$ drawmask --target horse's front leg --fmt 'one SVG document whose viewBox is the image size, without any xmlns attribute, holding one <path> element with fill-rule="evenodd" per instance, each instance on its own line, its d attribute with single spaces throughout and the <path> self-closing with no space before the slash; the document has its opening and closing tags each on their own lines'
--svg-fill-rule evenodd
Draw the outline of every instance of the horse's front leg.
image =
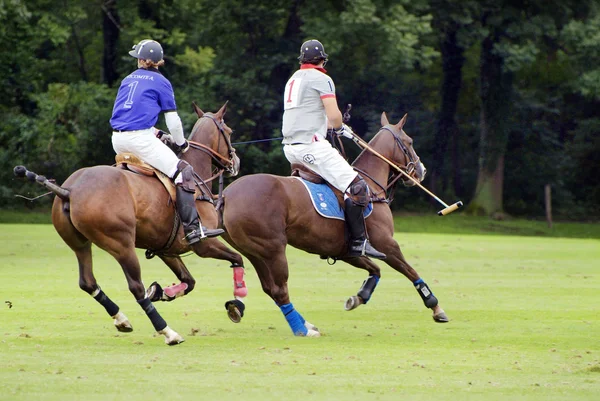
<svg viewBox="0 0 600 401">
<path fill-rule="evenodd" d="M 183 337 L 169 327 L 166 322 L 155 308 L 150 299 L 146 296 L 144 287 L 141 278 L 140 264 L 135 252 L 135 248 L 132 246 L 121 249 L 119 254 L 111 252 L 118 261 L 122 268 L 127 280 L 129 289 L 135 298 L 150 320 L 156 331 L 164 336 L 166 345 L 175 345 L 184 341 Z"/>
<path fill-rule="evenodd" d="M 369 271 L 369 276 L 363 283 L 357 294 L 352 296 L 346 301 L 345 310 L 349 311 L 355 309 L 359 306 L 368 302 L 378 283 L 381 276 L 379 267 L 371 260 L 365 257 L 357 257 L 353 258 L 343 259 L 343 261 L 355 267 Z"/>
<path fill-rule="evenodd" d="M 193 246 L 193 251 L 199 256 L 203 258 L 209 258 L 230 261 L 233 275 L 233 291 L 234 299 L 227 301 L 225 304 L 228 316 L 232 322 L 239 323 L 244 315 L 245 307 L 244 300 L 248 292 L 244 278 L 245 273 L 242 256 L 232 250 L 216 238 L 210 238 L 202 241 Z"/>
<path fill-rule="evenodd" d="M 377 215 L 374 214 L 367 220 L 370 239 L 374 246 L 380 251 L 386 254 L 385 263 L 408 278 L 413 284 L 418 293 L 422 299 L 426 307 L 432 309 L 433 315 L 434 322 L 444 323 L 449 321 L 443 309 L 439 306 L 437 297 L 433 293 L 427 284 L 412 267 L 408 264 L 403 255 L 398 244 L 393 237 L 393 218 L 388 208 L 379 207 L 379 211 Z"/>
<path fill-rule="evenodd" d="M 394 240 L 388 247 L 384 247 L 385 251 L 381 251 L 387 254 L 385 262 L 394 269 L 407 277 L 413 284 L 418 293 L 422 299 L 426 307 L 432 309 L 434 322 L 445 323 L 449 321 L 448 317 L 440 306 L 437 298 L 433 293 L 428 285 L 408 263 L 405 259 L 397 243 Z"/>
<path fill-rule="evenodd" d="M 193 290 L 195 286 L 195 280 L 179 256 L 170 256 L 158 255 L 162 261 L 166 264 L 180 281 L 180 283 L 163 288 L 155 281 L 146 289 L 146 295 L 152 302 L 161 301 L 171 301 L 187 294 Z"/>
</svg>

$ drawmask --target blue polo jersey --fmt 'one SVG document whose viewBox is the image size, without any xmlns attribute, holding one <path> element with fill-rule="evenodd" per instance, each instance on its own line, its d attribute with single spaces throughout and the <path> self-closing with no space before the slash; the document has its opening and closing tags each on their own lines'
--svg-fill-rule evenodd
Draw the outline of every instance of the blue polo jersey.
<svg viewBox="0 0 600 401">
<path fill-rule="evenodd" d="M 176 111 L 176 105 L 173 88 L 171 84 L 158 70 L 138 69 L 124 78 L 121 83 L 116 98 L 110 123 L 113 130 L 124 131 L 130 131 L 148 129 L 155 125 L 161 112 Z"/>
</svg>

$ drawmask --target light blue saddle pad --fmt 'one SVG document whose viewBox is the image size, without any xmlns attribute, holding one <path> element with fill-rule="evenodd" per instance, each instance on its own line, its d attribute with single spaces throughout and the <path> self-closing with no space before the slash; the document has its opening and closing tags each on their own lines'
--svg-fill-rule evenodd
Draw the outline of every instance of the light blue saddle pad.
<svg viewBox="0 0 600 401">
<path fill-rule="evenodd" d="M 326 218 L 344 220 L 344 211 L 340 206 L 337 198 L 332 189 L 326 184 L 316 184 L 298 177 L 293 177 L 303 183 L 309 194 L 313 205 L 316 211 L 322 216 Z M 371 201 L 365 209 L 364 212 L 365 219 L 372 213 L 373 207 Z"/>
</svg>

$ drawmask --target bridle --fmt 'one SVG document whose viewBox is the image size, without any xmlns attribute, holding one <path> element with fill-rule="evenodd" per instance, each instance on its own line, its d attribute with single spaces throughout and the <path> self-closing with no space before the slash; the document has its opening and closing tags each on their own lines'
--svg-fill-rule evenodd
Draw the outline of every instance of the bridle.
<svg viewBox="0 0 600 401">
<path fill-rule="evenodd" d="M 228 156 L 223 155 L 209 147 L 201 143 L 194 141 L 188 139 L 194 134 L 193 130 L 187 138 L 191 148 L 203 151 L 211 157 L 219 170 L 215 175 L 204 181 L 211 181 L 222 174 L 225 171 L 232 175 L 236 174 L 235 149 L 232 145 L 229 137 L 226 133 L 225 124 L 223 119 L 218 119 L 211 113 L 206 113 L 200 118 L 208 118 L 212 120 L 219 132 L 217 148 L 218 150 L 221 146 L 221 139 L 225 142 L 228 152 Z"/>
<path fill-rule="evenodd" d="M 390 173 L 386 184 L 382 184 L 374 179 L 371 175 L 360 169 L 354 167 L 354 165 L 364 153 L 369 150 L 364 149 L 359 155 L 352 164 L 354 169 L 363 176 L 368 178 L 380 188 L 381 190 L 372 194 L 373 202 L 381 202 L 390 203 L 393 201 L 395 185 L 404 175 L 398 172 L 394 169 L 390 169 Z M 391 125 L 386 125 L 380 129 L 376 136 L 384 131 L 388 131 L 394 139 L 395 144 L 391 160 L 396 160 L 394 156 L 399 148 L 405 156 L 405 160 L 409 161 L 405 164 L 401 164 L 394 162 L 396 166 L 404 171 L 413 178 L 415 178 L 417 164 L 421 162 L 419 157 L 413 154 L 403 142 Z M 407 180 L 401 180 L 405 186 Z M 385 196 L 380 195 L 385 194 Z"/>
</svg>

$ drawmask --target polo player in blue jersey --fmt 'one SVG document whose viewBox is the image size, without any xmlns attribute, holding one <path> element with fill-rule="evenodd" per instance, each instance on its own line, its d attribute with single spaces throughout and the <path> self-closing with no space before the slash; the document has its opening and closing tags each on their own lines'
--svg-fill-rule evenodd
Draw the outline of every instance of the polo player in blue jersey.
<svg viewBox="0 0 600 401">
<path fill-rule="evenodd" d="M 110 123 L 113 129 L 112 142 L 115 153 L 131 153 L 174 180 L 176 187 L 176 207 L 182 222 L 186 240 L 192 245 L 207 237 L 214 237 L 224 233 L 223 229 L 208 229 L 201 226 L 199 217 L 195 204 L 195 188 L 193 167 L 185 161 L 178 158 L 177 154 L 186 152 L 189 148 L 189 144 L 185 138 L 181 121 L 177 111 L 174 93 L 171 83 L 159 72 L 158 67 L 164 65 L 163 49 L 156 40 L 143 40 L 133 47 L 129 54 L 137 59 L 138 69 L 123 79 L 117 94 Z M 164 135 L 159 139 L 155 126 L 160 113 L 164 113 L 166 124 L 171 135 Z M 174 144 L 173 151 L 166 143 Z"/>
</svg>

